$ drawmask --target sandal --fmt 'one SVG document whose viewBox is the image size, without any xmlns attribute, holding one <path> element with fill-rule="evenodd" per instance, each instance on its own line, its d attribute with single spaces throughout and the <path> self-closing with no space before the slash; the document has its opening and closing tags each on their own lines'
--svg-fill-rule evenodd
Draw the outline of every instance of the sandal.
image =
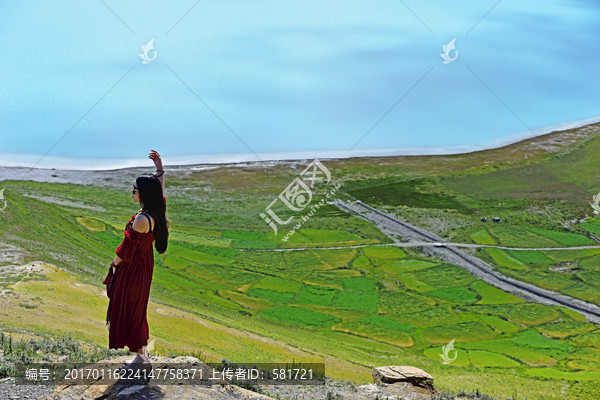
<svg viewBox="0 0 600 400">
<path fill-rule="evenodd" d="M 145 370 L 146 375 L 141 375 L 147 377 L 152 369 L 152 365 L 150 359 L 142 355 L 137 354 L 131 361 L 125 363 L 125 365 L 117 369 L 122 373 L 126 375 L 130 369 L 134 371 L 133 375 L 136 375 L 136 371 L 140 369 L 140 372 Z"/>
</svg>

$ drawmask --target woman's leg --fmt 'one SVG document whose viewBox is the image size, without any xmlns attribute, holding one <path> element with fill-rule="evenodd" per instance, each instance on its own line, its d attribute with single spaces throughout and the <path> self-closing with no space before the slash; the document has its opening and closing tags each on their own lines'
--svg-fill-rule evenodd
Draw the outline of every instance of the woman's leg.
<svg viewBox="0 0 600 400">
<path fill-rule="evenodd" d="M 142 346 L 141 348 L 137 350 L 136 355 L 131 361 L 127 362 L 127 365 L 131 366 L 142 363 L 146 363 L 150 362 L 149 354 L 148 353 L 146 349 L 146 346 Z"/>
<path fill-rule="evenodd" d="M 135 353 L 135 357 L 131 360 L 124 363 L 126 365 L 122 368 L 131 368 L 142 363 L 146 363 L 146 359 L 143 356 L 144 353 L 142 348 Z"/>
<path fill-rule="evenodd" d="M 146 349 L 146 346 L 143 346 L 137 350 L 135 358 L 131 361 L 138 361 L 143 359 L 144 357 L 149 358 L 149 355 Z"/>
<path fill-rule="evenodd" d="M 144 346 L 137 350 L 137 354 L 140 356 L 145 356 L 143 357 L 149 358 L 149 354 L 146 349 L 146 348 L 145 344 Z"/>
</svg>

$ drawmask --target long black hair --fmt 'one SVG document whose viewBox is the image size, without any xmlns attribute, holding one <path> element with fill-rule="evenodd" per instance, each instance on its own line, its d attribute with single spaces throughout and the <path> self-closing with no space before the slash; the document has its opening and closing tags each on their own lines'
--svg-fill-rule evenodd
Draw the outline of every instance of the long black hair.
<svg viewBox="0 0 600 400">
<path fill-rule="evenodd" d="M 158 253 L 163 254 L 167 248 L 169 232 L 168 229 L 168 221 L 166 217 L 166 209 L 163 197 L 162 185 L 159 179 L 152 174 L 142 174 L 136 178 L 136 186 L 139 192 L 140 203 L 143 203 L 143 210 L 149 213 L 153 218 L 155 222 L 155 247 Z"/>
</svg>

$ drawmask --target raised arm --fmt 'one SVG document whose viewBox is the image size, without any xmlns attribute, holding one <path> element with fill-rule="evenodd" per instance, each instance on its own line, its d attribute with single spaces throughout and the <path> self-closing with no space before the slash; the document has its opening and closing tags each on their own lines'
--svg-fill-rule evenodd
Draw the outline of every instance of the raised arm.
<svg viewBox="0 0 600 400">
<path fill-rule="evenodd" d="M 157 177 L 161 183 L 163 195 L 164 195 L 165 188 L 164 177 L 164 172 L 161 158 L 159 154 L 156 150 L 151 150 L 150 155 L 149 153 L 149 158 L 153 160 L 154 163 L 157 170 L 156 173 L 158 176 Z"/>
</svg>

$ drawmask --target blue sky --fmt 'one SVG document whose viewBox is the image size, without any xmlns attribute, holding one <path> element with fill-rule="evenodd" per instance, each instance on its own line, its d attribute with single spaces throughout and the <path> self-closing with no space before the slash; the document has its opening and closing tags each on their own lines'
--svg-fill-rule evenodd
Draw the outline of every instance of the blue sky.
<svg viewBox="0 0 600 400">
<path fill-rule="evenodd" d="M 600 116 L 597 39 L 599 31 L 599 6 L 591 1 L 447 1 L 245 1 L 127 2 L 104 1 L 0 2 L 0 152 L 39 161 L 38 166 L 49 166 L 55 158 L 75 158 L 79 160 L 143 159 L 151 147 L 178 159 L 210 160 L 215 159 L 268 159 L 284 154 L 350 156 L 372 152 L 395 153 L 405 151 L 440 152 L 484 146 L 510 138 L 538 133 L 538 128 Z M 141 46 L 155 37 L 156 60 L 144 66 L 138 56 Z M 441 47 L 455 37 L 458 56 L 451 64 L 442 64 Z"/>
</svg>

